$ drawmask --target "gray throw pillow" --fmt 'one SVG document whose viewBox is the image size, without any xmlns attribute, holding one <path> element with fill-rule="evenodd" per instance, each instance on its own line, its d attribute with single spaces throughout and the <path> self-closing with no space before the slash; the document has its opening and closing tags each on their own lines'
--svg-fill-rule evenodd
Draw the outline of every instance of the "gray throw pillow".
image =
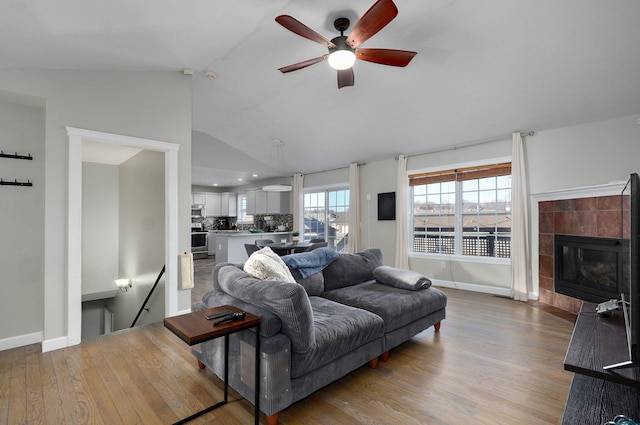
<svg viewBox="0 0 640 425">
<path fill-rule="evenodd" d="M 386 266 L 379 266 L 373 272 L 373 276 L 377 282 L 387 285 L 402 289 L 413 290 L 426 289 L 430 287 L 432 283 L 430 279 L 419 273 L 410 270 L 402 269 Z"/>
<path fill-rule="evenodd" d="M 324 277 L 324 290 L 326 291 L 354 285 L 373 279 L 373 271 L 375 268 L 383 265 L 382 254 L 380 249 L 376 248 L 372 248 L 353 254 L 340 254 L 340 257 L 327 266 L 323 271 Z"/>
</svg>

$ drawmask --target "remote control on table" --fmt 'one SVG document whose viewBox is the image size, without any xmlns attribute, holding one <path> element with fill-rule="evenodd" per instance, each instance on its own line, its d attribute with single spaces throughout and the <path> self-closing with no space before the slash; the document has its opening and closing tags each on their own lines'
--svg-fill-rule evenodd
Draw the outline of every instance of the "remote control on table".
<svg viewBox="0 0 640 425">
<path fill-rule="evenodd" d="M 240 312 L 236 313 L 230 314 L 216 321 L 213 325 L 215 326 L 224 323 L 237 320 L 240 320 L 244 318 L 246 313 L 244 312 Z"/>
<path fill-rule="evenodd" d="M 224 311 L 218 313 L 214 313 L 206 316 L 206 319 L 209 320 L 226 316 L 232 314 L 232 311 L 228 310 L 224 310 Z"/>
</svg>

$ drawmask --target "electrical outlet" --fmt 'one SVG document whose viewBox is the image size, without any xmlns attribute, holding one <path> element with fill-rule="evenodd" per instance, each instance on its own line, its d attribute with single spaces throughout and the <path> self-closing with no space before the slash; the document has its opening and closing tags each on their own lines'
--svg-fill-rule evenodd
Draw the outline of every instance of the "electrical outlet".
<svg viewBox="0 0 640 425">
<path fill-rule="evenodd" d="M 367 194 L 366 196 L 366 200 L 369 201 L 371 201 L 371 194 Z"/>
<path fill-rule="evenodd" d="M 441 269 L 444 270 L 446 269 L 446 263 L 445 261 L 441 261 Z"/>
</svg>

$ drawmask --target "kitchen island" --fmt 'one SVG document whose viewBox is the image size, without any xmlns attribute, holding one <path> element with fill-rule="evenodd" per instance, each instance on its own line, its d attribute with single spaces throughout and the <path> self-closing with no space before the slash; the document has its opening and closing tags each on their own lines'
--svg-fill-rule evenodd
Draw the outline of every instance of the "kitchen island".
<svg viewBox="0 0 640 425">
<path fill-rule="evenodd" d="M 256 240 L 270 239 L 277 243 L 282 241 L 291 242 L 291 232 L 273 232 L 251 233 L 247 231 L 224 231 L 220 232 L 216 232 L 216 263 L 224 262 L 237 263 L 244 263 L 248 258 L 244 244 L 254 244 Z"/>
</svg>

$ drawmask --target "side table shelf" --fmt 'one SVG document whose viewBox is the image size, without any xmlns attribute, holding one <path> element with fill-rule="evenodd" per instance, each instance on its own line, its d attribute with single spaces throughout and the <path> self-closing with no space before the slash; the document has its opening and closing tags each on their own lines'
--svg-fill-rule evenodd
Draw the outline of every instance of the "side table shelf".
<svg viewBox="0 0 640 425">
<path fill-rule="evenodd" d="M 621 414 L 640 420 L 640 370 L 636 368 L 621 370 L 615 372 L 603 370 L 605 366 L 628 360 L 628 353 L 622 311 L 615 311 L 611 317 L 601 317 L 596 314 L 596 304 L 585 302 L 578 316 L 564 362 L 564 369 L 575 373 L 569 394 L 562 422 L 563 425 L 587 424 L 603 424 Z"/>
</svg>

